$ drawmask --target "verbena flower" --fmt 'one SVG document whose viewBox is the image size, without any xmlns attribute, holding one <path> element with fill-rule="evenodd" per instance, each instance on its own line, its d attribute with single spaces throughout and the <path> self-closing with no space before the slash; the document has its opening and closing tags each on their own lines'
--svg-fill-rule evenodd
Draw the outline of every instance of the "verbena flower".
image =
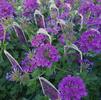
<svg viewBox="0 0 101 100">
<path fill-rule="evenodd" d="M 56 5 L 57 7 L 61 7 L 62 5 L 62 4 L 61 0 L 55 0 Z"/>
<path fill-rule="evenodd" d="M 90 18 L 87 23 L 89 25 L 101 25 L 101 18 Z"/>
<path fill-rule="evenodd" d="M 3 28 L 2 24 L 0 24 L 0 40 L 1 42 L 4 38 L 4 26 Z"/>
<path fill-rule="evenodd" d="M 25 9 L 30 9 L 31 11 L 31 9 L 35 10 L 38 6 L 38 4 L 37 0 L 24 0 L 24 5 Z"/>
<path fill-rule="evenodd" d="M 100 13 L 101 9 L 100 5 L 95 4 L 97 5 L 95 5 L 93 1 L 89 0 L 90 1 L 85 1 L 82 3 L 81 4 L 80 8 L 79 9 L 79 13 L 81 13 L 82 14 L 84 18 L 84 22 L 87 23 L 87 21 L 92 20 L 90 19 L 96 20 L 97 18 L 97 21 L 100 17 L 101 15 L 101 11 Z M 99 21 L 100 21 L 100 20 L 99 19 Z"/>
<path fill-rule="evenodd" d="M 92 52 L 97 52 L 101 51 L 101 34 L 99 34 L 99 32 L 95 30 L 91 29 L 83 33 L 78 41 L 78 45 L 83 52 L 94 51 Z"/>
<path fill-rule="evenodd" d="M 67 3 L 62 4 L 62 7 L 58 8 L 60 9 L 60 13 L 59 18 L 61 19 L 68 20 L 69 12 L 70 11 L 69 4 Z"/>
<path fill-rule="evenodd" d="M 56 19 L 51 19 L 53 18 L 48 17 L 46 21 L 46 28 L 49 34 L 50 33 L 52 35 L 57 35 L 61 29 L 59 25 L 57 23 Z"/>
<path fill-rule="evenodd" d="M 34 57 L 34 53 L 30 52 L 26 55 L 26 56 L 21 62 L 21 66 L 23 70 L 23 72 L 32 72 L 33 70 L 37 68 L 36 63 Z"/>
<path fill-rule="evenodd" d="M 59 38 L 59 42 L 63 45 L 67 44 L 65 42 L 65 35 L 63 34 L 61 34 Z"/>
<path fill-rule="evenodd" d="M 8 2 L 4 0 L 0 1 L 0 19 L 3 19 L 8 18 L 13 16 L 14 10 L 13 6 Z"/>
<path fill-rule="evenodd" d="M 60 81 L 59 86 L 60 95 L 62 99 L 63 100 L 82 100 L 80 99 L 84 96 L 87 96 L 87 93 L 85 85 L 82 79 L 78 76 L 74 76 L 68 75 L 68 76 L 64 78 Z"/>
<path fill-rule="evenodd" d="M 34 36 L 31 43 L 33 47 L 38 47 L 43 44 L 47 41 L 47 36 L 43 34 L 38 34 Z"/>
<path fill-rule="evenodd" d="M 24 0 L 23 4 L 24 8 L 24 10 L 23 15 L 28 16 L 32 13 L 34 13 L 34 11 L 38 8 L 38 4 L 37 0 Z"/>
<path fill-rule="evenodd" d="M 94 4 L 91 2 L 86 2 L 88 1 L 84 2 L 83 2 L 79 8 L 79 10 L 78 10 L 80 14 L 82 14 L 84 19 L 83 19 L 85 23 L 86 23 L 89 18 L 91 13 L 91 9 L 93 8 Z"/>
<path fill-rule="evenodd" d="M 94 5 L 92 9 L 92 12 L 87 22 L 87 25 L 91 27 L 94 26 L 96 26 L 95 29 L 99 29 L 99 26 L 101 26 L 101 6 L 99 5 Z"/>
<path fill-rule="evenodd" d="M 74 5 L 75 1 L 76 0 L 65 0 L 63 1 L 72 5 Z"/>
<path fill-rule="evenodd" d="M 62 7 L 64 3 L 69 3 L 67 4 L 73 5 L 75 2 L 75 0 L 55 0 L 55 2 L 57 6 L 58 7 Z"/>
<path fill-rule="evenodd" d="M 61 2 L 60 0 L 56 0 L 56 4 L 59 10 L 59 18 L 62 19 L 67 20 L 69 15 L 71 4 L 70 6 L 70 2 L 69 4 L 68 1 Z"/>
<path fill-rule="evenodd" d="M 94 5 L 93 5 L 92 9 L 91 9 L 93 14 L 95 17 L 99 17 L 101 14 L 101 5 L 96 5 L 98 4 Z"/>
<path fill-rule="evenodd" d="M 56 48 L 52 45 L 48 43 L 43 45 L 42 45 L 36 49 L 35 53 L 35 57 L 36 63 L 38 67 L 46 67 L 50 68 L 54 62 L 60 61 L 59 60 L 60 56 L 59 53 Z"/>
</svg>

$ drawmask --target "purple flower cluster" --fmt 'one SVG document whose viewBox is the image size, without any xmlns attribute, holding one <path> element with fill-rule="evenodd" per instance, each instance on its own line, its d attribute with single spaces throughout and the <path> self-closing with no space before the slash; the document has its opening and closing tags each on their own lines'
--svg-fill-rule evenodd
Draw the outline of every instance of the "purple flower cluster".
<svg viewBox="0 0 101 100">
<path fill-rule="evenodd" d="M 43 67 L 42 68 L 46 67 L 50 68 L 54 62 L 58 62 L 60 58 L 60 56 L 58 50 L 52 45 L 47 41 L 47 36 L 46 36 L 43 34 L 37 34 L 37 36 L 36 34 L 32 40 L 32 45 L 35 49 L 34 48 L 34 53 L 29 53 L 21 63 L 23 71 L 26 72 L 31 72 L 35 69 L 39 67 L 39 68 Z"/>
<path fill-rule="evenodd" d="M 47 39 L 46 37 L 48 37 L 46 35 L 42 34 L 38 34 L 34 36 L 31 43 L 33 47 L 38 47 L 45 43 Z"/>
<path fill-rule="evenodd" d="M 61 36 L 60 34 L 59 41 L 62 45 L 63 45 L 67 44 L 65 42 L 65 35 L 63 33 Z"/>
<path fill-rule="evenodd" d="M 24 5 L 25 9 L 31 9 L 35 10 L 38 6 L 38 4 L 37 0 L 24 0 Z"/>
<path fill-rule="evenodd" d="M 52 35 L 57 35 L 61 29 L 59 25 L 57 23 L 56 19 L 52 19 L 51 17 L 48 17 L 46 21 L 46 28 L 49 34 L 50 33 Z"/>
<path fill-rule="evenodd" d="M 69 15 L 69 13 L 71 8 L 71 4 L 65 1 L 63 1 L 63 2 L 59 0 L 55 0 L 55 1 L 57 8 L 56 10 L 54 7 L 52 12 L 51 10 L 51 15 L 47 17 L 49 18 L 46 18 L 45 22 L 46 24 L 46 28 L 48 32 L 52 35 L 58 35 L 59 33 L 62 29 L 61 30 L 61 26 L 58 22 L 58 19 L 66 20 L 67 22 Z"/>
<path fill-rule="evenodd" d="M 78 41 L 78 45 L 83 52 L 94 51 L 92 52 L 97 52 L 101 51 L 101 35 L 98 31 L 91 29 L 83 33 Z"/>
<path fill-rule="evenodd" d="M 71 5 L 74 5 L 75 1 L 76 0 L 62 0 L 64 1 L 59 0 L 55 0 L 55 2 L 57 6 L 58 7 L 62 7 L 64 3 L 67 3 Z"/>
<path fill-rule="evenodd" d="M 34 11 L 38 8 L 38 4 L 37 0 L 24 0 L 23 4 L 24 8 L 24 13 L 23 14 L 24 16 L 28 16 L 32 13 L 34 13 Z"/>
<path fill-rule="evenodd" d="M 91 18 L 88 20 L 88 25 L 101 25 L 101 18 L 95 18 L 97 19 Z M 96 26 L 96 28 L 97 28 L 97 27 Z"/>
<path fill-rule="evenodd" d="M 93 11 L 91 12 L 93 12 L 91 17 L 90 15 L 89 21 L 88 19 L 87 25 L 91 27 L 96 26 L 94 28 L 98 30 L 100 30 L 101 33 L 100 26 L 101 28 L 101 6 L 99 5 L 97 5 L 93 7 Z"/>
<path fill-rule="evenodd" d="M 4 29 L 1 23 L 0 26 L 0 40 L 1 42 L 4 38 Z"/>
<path fill-rule="evenodd" d="M 72 6 L 75 2 L 75 0 L 64 0 L 65 2 L 71 4 Z"/>
<path fill-rule="evenodd" d="M 82 100 L 80 99 L 84 96 L 87 96 L 87 93 L 85 85 L 83 81 L 80 77 L 72 76 L 68 75 L 67 77 L 63 78 L 61 82 L 59 84 L 60 98 L 61 96 L 62 100 Z"/>
<path fill-rule="evenodd" d="M 90 0 L 89 0 L 87 1 L 86 1 L 82 3 L 81 4 L 80 8 L 79 9 L 79 13 L 81 13 L 83 15 L 84 19 L 84 23 L 86 23 L 91 26 L 92 25 L 101 25 L 101 17 L 100 19 L 101 15 L 101 6 L 97 4 L 94 4 L 94 2 Z"/>
<path fill-rule="evenodd" d="M 8 18 L 13 16 L 14 10 L 13 6 L 8 2 L 5 0 L 1 0 L 0 3 L 0 19 L 3 19 Z"/>
<path fill-rule="evenodd" d="M 69 12 L 71 8 L 71 4 L 73 3 L 73 0 L 70 1 L 70 0 L 62 2 L 59 0 L 54 1 L 56 2 L 56 6 L 58 7 L 59 11 L 59 18 L 62 19 L 67 20 L 69 15 Z M 72 2 L 71 3 L 71 1 L 72 1 Z"/>
<path fill-rule="evenodd" d="M 61 12 L 60 13 L 59 18 L 62 19 L 67 20 L 69 15 L 70 8 L 70 4 L 66 3 L 63 3 L 61 7 L 59 8 Z"/>
<path fill-rule="evenodd" d="M 48 43 L 46 44 L 45 44 L 41 46 L 36 49 L 35 58 L 37 66 L 42 67 L 51 67 L 53 63 L 53 62 L 57 62 L 58 61 L 60 57 L 58 52 L 56 48 L 50 44 Z"/>
<path fill-rule="evenodd" d="M 34 58 L 34 54 L 31 52 L 29 52 L 26 56 L 24 60 L 22 60 L 21 65 L 23 72 L 32 72 L 35 68 L 36 70 L 37 66 Z"/>
</svg>

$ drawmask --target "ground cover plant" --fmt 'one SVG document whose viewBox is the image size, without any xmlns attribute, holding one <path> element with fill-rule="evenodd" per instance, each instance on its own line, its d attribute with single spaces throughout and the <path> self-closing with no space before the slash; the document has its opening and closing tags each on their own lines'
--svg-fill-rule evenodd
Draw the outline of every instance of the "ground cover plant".
<svg viewBox="0 0 101 100">
<path fill-rule="evenodd" d="M 101 0 L 0 0 L 0 100 L 101 100 Z"/>
</svg>

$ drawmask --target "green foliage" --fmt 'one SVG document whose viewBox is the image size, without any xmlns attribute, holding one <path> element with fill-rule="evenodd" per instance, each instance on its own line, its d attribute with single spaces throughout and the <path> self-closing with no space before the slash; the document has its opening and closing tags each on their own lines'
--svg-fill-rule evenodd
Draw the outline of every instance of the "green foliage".
<svg viewBox="0 0 101 100">
<path fill-rule="evenodd" d="M 8 31 L 10 34 L 10 40 L 5 42 L 0 42 L 0 100 L 49 100 L 49 98 L 43 95 L 42 90 L 38 77 L 41 76 L 45 77 L 48 80 L 58 88 L 59 81 L 65 76 L 70 75 L 78 75 L 82 78 L 83 78 L 87 88 L 88 94 L 88 96 L 82 99 L 85 100 L 101 100 L 101 54 L 92 54 L 94 53 L 83 54 L 84 57 L 90 59 L 94 64 L 91 72 L 88 72 L 88 71 L 84 69 L 81 73 L 79 71 L 80 67 L 79 69 L 80 64 L 76 61 L 79 56 L 78 52 L 72 49 L 67 49 L 66 52 L 67 52 L 65 56 L 64 53 L 64 47 L 57 42 L 56 39 L 58 37 L 52 37 L 53 43 L 58 49 L 59 52 L 62 57 L 58 63 L 54 63 L 52 67 L 48 69 L 44 68 L 43 69 L 39 68 L 40 69 L 36 69 L 31 73 L 27 73 L 21 81 L 22 82 L 11 82 L 7 80 L 6 79 L 6 73 L 10 71 L 11 71 L 11 65 L 10 63 L 4 54 L 4 49 L 6 49 L 19 63 L 24 57 L 26 52 L 31 51 L 30 45 L 29 45 L 32 38 L 36 33 L 38 29 L 38 28 L 33 21 L 29 23 L 26 20 L 26 22 L 22 19 L 18 18 L 17 21 L 21 26 L 22 29 L 27 37 L 28 43 L 24 44 L 21 43 L 17 37 L 15 32 L 11 29 L 12 30 L 8 29 Z M 78 38 L 81 34 L 82 32 L 86 30 L 86 29 L 85 25 L 84 27 L 79 33 L 79 30 L 80 26 L 78 25 L 73 27 L 76 32 L 76 38 Z M 21 0 L 17 0 L 20 1 L 15 6 L 19 14 L 20 10 L 20 6 Z M 48 12 L 44 11 L 45 16 L 48 16 Z M 78 4 L 74 7 L 77 8 Z"/>
</svg>

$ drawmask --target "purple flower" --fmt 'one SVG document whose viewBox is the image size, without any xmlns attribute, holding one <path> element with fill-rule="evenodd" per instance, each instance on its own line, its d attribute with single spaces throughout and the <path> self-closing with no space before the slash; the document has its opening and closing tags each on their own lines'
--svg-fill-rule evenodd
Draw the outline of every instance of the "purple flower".
<svg viewBox="0 0 101 100">
<path fill-rule="evenodd" d="M 71 7 L 71 5 L 67 3 L 63 2 L 61 5 L 60 7 L 59 5 L 59 19 L 62 19 L 67 20 L 68 18 Z"/>
<path fill-rule="evenodd" d="M 99 17 L 100 16 L 101 18 L 101 5 L 93 5 L 91 11 L 92 9 L 92 12 L 95 17 Z"/>
<path fill-rule="evenodd" d="M 85 2 L 84 1 L 81 5 L 79 9 L 79 13 L 82 14 L 84 18 L 84 22 L 86 23 L 90 16 L 91 12 L 91 10 L 94 5 L 92 2 L 86 2 L 88 1 Z"/>
<path fill-rule="evenodd" d="M 35 57 L 36 63 L 38 67 L 49 67 L 50 68 L 54 62 L 55 62 L 59 61 L 60 55 L 59 57 L 59 53 L 55 47 L 48 43 L 43 45 L 42 45 L 36 49 L 35 53 Z"/>
<path fill-rule="evenodd" d="M 59 42 L 63 45 L 67 44 L 65 42 L 65 35 L 63 34 L 61 34 L 59 38 Z"/>
<path fill-rule="evenodd" d="M 78 76 L 74 76 L 68 75 L 67 77 L 63 78 L 61 82 L 59 83 L 59 87 L 60 95 L 62 99 L 63 100 L 82 100 L 80 99 L 84 96 L 87 96 L 87 94 L 84 82 L 83 81 L 79 76 L 77 77 Z"/>
<path fill-rule="evenodd" d="M 87 24 L 90 25 L 101 25 L 101 18 L 91 18 L 89 19 Z"/>
<path fill-rule="evenodd" d="M 2 24 L 0 24 L 0 40 L 1 42 L 4 38 L 4 26 L 3 28 Z"/>
<path fill-rule="evenodd" d="M 38 4 L 37 0 L 24 0 L 23 4 L 24 8 L 24 12 L 23 15 L 28 16 L 32 13 L 38 8 Z"/>
<path fill-rule="evenodd" d="M 91 29 L 87 31 L 82 34 L 80 38 L 77 42 L 78 42 L 78 45 L 83 52 L 94 51 L 92 52 L 97 52 L 101 51 L 101 34 L 99 34 L 99 32 L 95 30 Z"/>
<path fill-rule="evenodd" d="M 66 1 L 57 0 L 55 1 L 57 6 L 59 10 L 59 18 L 62 19 L 67 20 L 69 16 L 69 11 L 70 13 L 71 6 L 74 1 L 75 0 L 66 0 L 68 1 L 64 0 Z"/>
<path fill-rule="evenodd" d="M 61 12 L 60 13 L 59 18 L 62 19 L 67 20 L 69 15 L 70 7 L 69 9 L 70 5 L 68 3 L 64 3 L 60 9 Z"/>
<path fill-rule="evenodd" d="M 97 19 L 91 18 L 93 19 L 89 19 L 87 23 L 88 28 L 92 28 L 100 32 L 98 33 L 101 33 L 101 18 L 95 18 Z"/>
<path fill-rule="evenodd" d="M 34 36 L 31 43 L 33 47 L 38 47 L 43 44 L 47 41 L 47 36 L 43 34 L 38 34 Z"/>
<path fill-rule="evenodd" d="M 72 6 L 75 2 L 75 0 L 64 0 L 65 2 L 71 4 Z"/>
<path fill-rule="evenodd" d="M 56 26 L 52 28 L 50 27 L 48 27 L 47 30 L 50 34 L 55 35 L 57 35 L 58 34 L 60 29 L 58 28 L 60 27 L 56 27 Z"/>
<path fill-rule="evenodd" d="M 50 33 L 52 35 L 57 35 L 61 29 L 59 25 L 57 23 L 56 19 L 53 19 L 49 17 L 48 18 L 46 21 L 46 28 L 49 34 Z"/>
<path fill-rule="evenodd" d="M 93 1 L 89 0 L 90 1 L 85 1 L 82 3 L 81 4 L 80 8 L 79 9 L 79 13 L 81 13 L 82 14 L 84 19 L 84 23 L 87 23 L 88 22 L 89 24 L 90 20 L 94 19 L 93 20 L 93 25 L 95 22 L 95 25 L 97 21 L 100 20 L 101 14 L 101 6 L 97 4 L 95 5 Z"/>
<path fill-rule="evenodd" d="M 38 7 L 38 3 L 37 0 L 24 0 L 24 5 L 25 9 L 34 9 L 34 10 Z"/>
<path fill-rule="evenodd" d="M 76 0 L 62 0 L 64 1 L 59 0 L 55 0 L 56 6 L 60 8 L 61 7 L 66 3 L 71 4 L 69 5 L 73 5 L 75 1 Z"/>
<path fill-rule="evenodd" d="M 61 7 L 62 3 L 61 0 L 55 0 L 56 5 L 57 7 Z"/>
<path fill-rule="evenodd" d="M 2 0 L 0 3 L 0 19 L 9 18 L 7 17 L 12 17 L 14 12 L 14 9 L 12 5 L 8 2 L 4 0 Z"/>
<path fill-rule="evenodd" d="M 34 53 L 30 53 L 32 52 L 28 53 L 24 60 L 22 60 L 21 65 L 23 72 L 31 72 L 35 69 L 37 68 L 36 63 L 34 57 Z"/>
</svg>

